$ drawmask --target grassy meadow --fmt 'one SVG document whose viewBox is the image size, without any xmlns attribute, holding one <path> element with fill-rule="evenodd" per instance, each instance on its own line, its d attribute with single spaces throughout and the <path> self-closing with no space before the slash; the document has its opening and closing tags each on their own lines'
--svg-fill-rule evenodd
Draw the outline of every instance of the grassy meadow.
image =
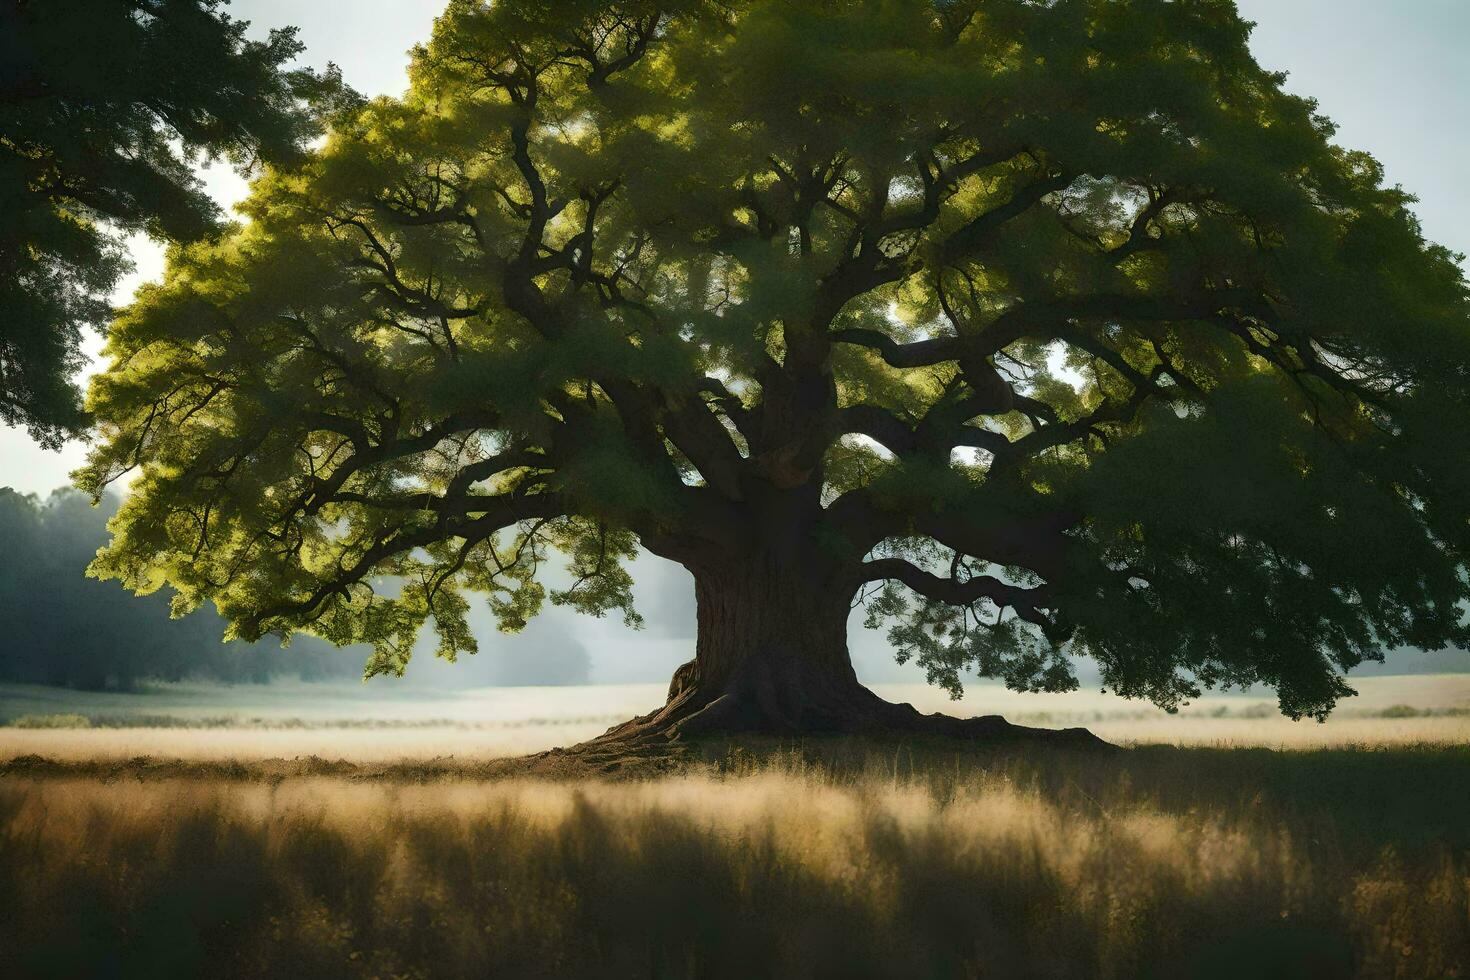
<svg viewBox="0 0 1470 980">
<path fill-rule="evenodd" d="M 0 760 L 31 754 L 66 760 L 128 760 L 141 756 L 209 761 L 316 756 L 362 764 L 447 757 L 462 761 L 526 754 L 581 742 L 664 701 L 666 685 L 640 684 L 448 690 L 405 690 L 382 678 L 370 683 L 278 683 L 267 685 L 160 684 L 144 693 L 83 692 L 43 687 L 0 684 Z M 887 699 L 960 716 L 1000 714 L 1019 724 L 1048 727 L 1085 726 L 1115 744 L 1225 745 L 1282 748 L 1470 742 L 1470 673 L 1355 678 L 1358 696 L 1345 701 L 1326 723 L 1283 718 L 1269 693 L 1208 694 L 1173 716 L 1147 704 L 1100 693 L 1018 694 L 994 683 L 973 683 L 958 703 L 940 689 L 924 684 L 873 685 Z"/>
<path fill-rule="evenodd" d="M 527 762 L 507 756 L 583 737 L 646 690 L 475 691 L 431 701 L 332 700 L 305 687 L 267 705 L 243 693 L 167 689 L 149 696 L 67 695 L 32 688 L 0 693 L 0 976 L 621 977 L 1445 978 L 1470 975 L 1470 737 L 1466 678 L 1365 678 L 1362 698 L 1325 726 L 1261 717 L 1257 698 L 1211 700 L 1161 720 L 1131 704 L 1096 698 L 1014 700 L 1005 710 L 1032 724 L 1081 722 L 1131 748 L 1103 754 L 998 753 L 938 740 L 884 745 L 846 739 L 684 745 L 675 753 L 606 757 L 552 753 Z M 984 709 L 1007 696 L 979 689 L 957 711 Z"/>
</svg>

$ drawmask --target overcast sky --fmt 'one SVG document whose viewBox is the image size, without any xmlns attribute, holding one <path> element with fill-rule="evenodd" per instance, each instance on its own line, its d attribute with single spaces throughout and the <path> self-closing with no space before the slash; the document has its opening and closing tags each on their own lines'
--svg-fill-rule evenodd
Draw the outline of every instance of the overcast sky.
<svg viewBox="0 0 1470 980">
<path fill-rule="evenodd" d="M 1470 59 L 1470 0 L 1236 0 L 1244 16 L 1257 24 L 1251 43 L 1258 60 L 1269 69 L 1288 71 L 1287 90 L 1317 98 L 1323 112 L 1339 124 L 1338 143 L 1372 152 L 1384 164 L 1389 182 L 1400 184 L 1421 198 L 1417 209 L 1427 236 L 1460 252 L 1470 252 Z M 307 48 L 304 61 L 317 67 L 335 61 L 350 84 L 368 95 L 397 94 L 404 88 L 409 47 L 427 37 L 443 0 L 233 0 L 232 15 L 252 22 L 252 31 L 262 35 L 271 27 L 295 23 Z M 649 566 L 640 590 L 647 605 L 664 606 L 663 615 L 650 616 L 653 632 L 634 635 L 609 623 L 584 623 L 577 628 L 594 646 L 595 680 L 634 679 L 667 674 L 664 667 L 691 656 L 690 598 L 669 602 L 669 592 L 690 589 L 681 569 Z M 54 453 L 40 450 L 19 430 L 0 428 L 0 485 L 43 495 L 64 484 L 85 454 L 79 444 Z M 121 288 L 114 302 L 126 303 L 136 285 L 161 274 L 161 250 L 144 239 L 132 241 L 137 270 Z M 245 195 L 245 183 L 226 168 L 215 168 L 204 176 L 211 192 L 227 207 Z M 853 637 L 861 669 L 878 670 L 885 656 L 876 637 Z M 597 655 L 617 651 L 614 659 Z"/>
</svg>

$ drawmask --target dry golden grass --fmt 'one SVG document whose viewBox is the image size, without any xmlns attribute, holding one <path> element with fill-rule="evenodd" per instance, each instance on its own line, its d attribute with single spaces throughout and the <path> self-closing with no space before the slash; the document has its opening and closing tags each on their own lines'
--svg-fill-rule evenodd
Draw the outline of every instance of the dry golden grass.
<svg viewBox="0 0 1470 980">
<path fill-rule="evenodd" d="M 0 761 L 29 754 L 69 761 L 130 759 L 138 756 L 218 762 L 242 759 L 316 757 L 344 760 L 358 764 L 453 757 L 462 759 L 497 758 L 521 755 L 582 741 L 603 733 L 610 725 L 600 722 L 523 728 L 471 729 L 447 726 L 359 731 L 348 729 L 177 728 L 96 728 L 73 730 L 0 728 Z"/>
<path fill-rule="evenodd" d="M 0 728 L 0 761 L 31 755 L 67 761 L 119 761 L 142 757 L 222 763 L 237 760 L 315 757 L 364 765 L 446 759 L 468 762 L 517 756 L 583 741 L 602 733 L 609 726 L 600 722 L 502 728 L 464 728 L 451 725 L 361 730 L 324 728 L 308 729 L 141 727 L 73 729 Z M 1093 732 L 1115 744 L 1285 748 L 1298 749 L 1362 746 L 1462 745 L 1470 743 L 1470 716 L 1396 719 L 1343 717 L 1325 725 L 1281 719 L 1211 718 L 1147 720 L 1108 720 L 1086 723 Z"/>
<path fill-rule="evenodd" d="M 103 976 L 1087 977 L 1456 977 L 1470 964 L 1469 750 L 1461 747 L 1293 751 L 1144 748 L 1102 756 L 992 756 L 949 742 L 884 747 L 845 741 L 708 747 L 685 754 L 676 775 L 607 779 L 467 778 L 476 771 L 441 764 L 353 770 L 331 778 L 296 776 L 267 765 L 136 770 L 147 778 L 81 779 L 64 768 L 12 763 L 0 780 L 0 975 Z"/>
<path fill-rule="evenodd" d="M 470 761 L 517 756 L 583 741 L 602 733 L 609 725 L 601 721 L 512 727 L 469 727 L 446 725 L 358 730 L 345 728 L 149 727 L 67 729 L 54 728 L 0 728 L 0 761 L 31 754 L 66 761 L 114 761 L 145 757 L 215 762 L 249 759 L 316 757 L 365 764 L 442 759 Z M 1288 748 L 1294 749 L 1427 744 L 1470 745 L 1470 716 L 1395 718 L 1343 717 L 1322 725 L 1309 721 L 1295 723 L 1283 718 L 1168 718 L 1118 719 L 1085 722 L 1094 733 L 1116 744 Z M 1054 717 L 1029 723 L 1057 726 Z"/>
<path fill-rule="evenodd" d="M 38 689 L 0 690 L 0 807 L 0 976 L 582 977 L 1470 978 L 1470 677 L 1369 678 L 1327 725 L 1274 718 L 1265 698 L 1210 698 L 1177 717 L 1099 694 L 1031 697 L 978 686 L 958 706 L 923 688 L 884 688 L 885 696 L 959 714 L 1003 713 L 1027 725 L 1082 725 L 1131 750 L 1101 755 L 996 755 L 960 743 L 746 742 L 643 756 L 552 754 L 528 764 L 507 758 L 585 739 L 659 696 L 653 688 L 487 691 L 421 701 L 315 687 L 269 691 L 171 688 L 143 696 L 81 695 Z"/>
<path fill-rule="evenodd" d="M 30 754 L 65 760 L 124 760 L 142 756 L 220 762 L 238 759 L 316 757 L 366 764 L 451 757 L 464 761 L 521 755 L 583 741 L 660 702 L 664 690 L 655 684 L 568 688 L 481 689 L 420 698 L 386 697 L 393 687 L 358 685 L 287 685 L 256 689 L 173 685 L 145 695 L 99 694 L 0 686 L 0 717 L 12 723 L 0 728 L 0 761 Z M 1016 694 L 994 684 L 974 684 L 960 703 L 928 685 L 879 685 L 885 698 L 910 702 L 924 712 L 942 711 L 963 716 L 998 713 L 1020 723 L 1048 727 L 1084 725 L 1114 743 L 1305 748 L 1356 745 L 1470 744 L 1470 674 L 1360 678 L 1358 690 L 1326 724 L 1282 718 L 1271 698 L 1211 695 L 1175 716 L 1143 704 L 1091 691 L 1056 695 Z M 94 723 L 99 727 L 13 727 L 18 720 L 28 724 Z M 1414 717 L 1386 717 L 1409 705 Z"/>
</svg>

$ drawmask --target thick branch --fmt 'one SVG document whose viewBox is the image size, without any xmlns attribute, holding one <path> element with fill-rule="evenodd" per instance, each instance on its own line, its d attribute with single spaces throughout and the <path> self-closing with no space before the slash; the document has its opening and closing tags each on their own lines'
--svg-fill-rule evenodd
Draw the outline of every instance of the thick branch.
<svg viewBox="0 0 1470 980">
<path fill-rule="evenodd" d="M 1211 319 L 1224 309 L 1235 307 L 1257 308 L 1262 301 L 1258 293 L 1243 289 L 1225 289 L 1184 296 L 1157 297 L 1139 294 L 1102 293 L 1019 304 L 968 336 L 937 337 L 901 344 L 879 330 L 855 329 L 836 331 L 831 335 L 835 341 L 867 347 L 879 353 L 890 366 L 903 369 L 928 367 L 968 357 L 982 358 L 992 356 L 1023 337 L 1034 336 L 1043 339 L 1069 339 L 1064 324 L 1071 319 L 1106 319 L 1152 321 L 1185 321 Z"/>
<path fill-rule="evenodd" d="M 898 581 L 920 595 L 935 601 L 957 606 L 966 606 L 986 598 L 1002 608 L 1009 607 L 1034 611 L 1046 604 L 1052 590 L 1046 586 L 1027 588 L 1010 585 L 992 576 L 982 575 L 963 581 L 936 576 L 901 558 L 886 558 L 865 562 L 861 565 L 863 582 Z"/>
<path fill-rule="evenodd" d="M 948 262 L 972 251 L 983 244 L 1000 226 L 1024 213 L 1048 195 L 1065 188 L 1076 179 L 1075 175 L 1063 173 L 1038 179 L 1016 191 L 1007 203 L 994 208 L 977 217 L 949 236 L 942 246 L 942 252 Z"/>
<path fill-rule="evenodd" d="M 843 434 L 859 434 L 869 437 L 897 456 L 907 456 L 927 452 L 932 455 L 946 455 L 952 449 L 963 446 L 984 449 L 993 453 L 1003 453 L 1012 443 L 999 433 L 963 424 L 975 414 L 962 418 L 966 410 L 960 409 L 944 421 L 928 418 L 916 428 L 885 409 L 872 405 L 860 404 L 843 409 L 840 416 L 840 426 Z"/>
</svg>

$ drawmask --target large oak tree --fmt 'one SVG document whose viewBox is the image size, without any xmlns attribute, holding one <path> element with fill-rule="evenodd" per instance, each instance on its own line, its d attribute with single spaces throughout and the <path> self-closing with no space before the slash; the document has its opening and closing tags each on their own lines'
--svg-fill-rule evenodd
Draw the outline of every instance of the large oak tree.
<svg viewBox="0 0 1470 980">
<path fill-rule="evenodd" d="M 444 657 L 475 648 L 463 616 L 471 593 L 487 593 L 505 628 L 518 628 L 547 598 L 536 572 L 559 553 L 575 578 L 550 601 L 635 620 L 624 563 L 639 546 L 688 567 L 697 582 L 698 642 L 663 708 L 616 730 L 614 738 L 718 729 L 999 731 L 999 723 L 926 718 L 864 690 L 851 668 L 844 633 L 855 601 L 942 685 L 972 670 L 1026 690 L 1074 688 L 1073 656 L 1096 657 L 1107 688 L 1172 707 L 1205 685 L 1269 683 L 1290 716 L 1323 715 L 1348 691 L 1342 671 L 1388 647 L 1462 641 L 1470 524 L 1470 304 L 1456 257 L 1422 239 L 1404 192 L 1385 187 L 1374 159 L 1333 146 L 1331 125 L 1250 58 L 1247 26 L 1228 0 L 1063 0 L 548 2 L 455 0 L 414 60 L 408 95 L 366 105 L 301 172 L 262 178 L 246 207 L 252 220 L 226 241 L 177 252 L 163 284 L 146 290 L 113 327 L 110 370 L 91 389 L 102 437 L 79 481 L 94 492 L 136 469 L 134 489 L 94 570 L 140 590 L 175 585 L 181 608 L 212 599 L 242 637 L 299 630 L 376 645 L 368 673 L 401 672 L 420 628 L 432 621 Z"/>
</svg>

